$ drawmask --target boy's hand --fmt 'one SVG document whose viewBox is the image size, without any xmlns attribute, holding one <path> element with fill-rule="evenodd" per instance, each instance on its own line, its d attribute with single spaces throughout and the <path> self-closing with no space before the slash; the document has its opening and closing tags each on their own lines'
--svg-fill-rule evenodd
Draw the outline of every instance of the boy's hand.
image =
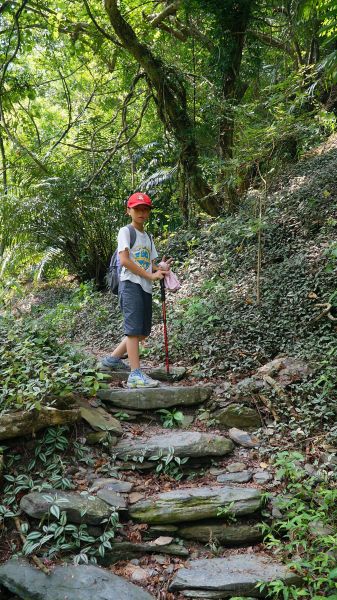
<svg viewBox="0 0 337 600">
<path fill-rule="evenodd" d="M 174 260 L 172 257 L 169 257 L 163 256 L 161 260 L 161 262 L 163 262 L 167 264 L 167 268 L 165 268 L 161 267 L 161 270 L 165 271 L 169 271 Z"/>
<path fill-rule="evenodd" d="M 151 274 L 151 278 L 152 280 L 156 280 L 158 279 L 160 280 L 164 278 L 164 273 L 163 271 L 158 269 L 158 270 Z"/>
</svg>

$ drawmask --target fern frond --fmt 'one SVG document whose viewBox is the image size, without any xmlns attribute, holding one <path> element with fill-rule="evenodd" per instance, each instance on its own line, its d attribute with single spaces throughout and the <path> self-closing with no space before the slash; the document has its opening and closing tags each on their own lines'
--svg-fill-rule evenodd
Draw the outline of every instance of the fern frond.
<svg viewBox="0 0 337 600">
<path fill-rule="evenodd" d="M 56 248 L 50 247 L 45 252 L 44 256 L 35 268 L 34 275 L 34 282 L 37 282 L 41 280 L 44 270 L 45 266 L 54 258 L 62 253 L 60 249 Z"/>
<path fill-rule="evenodd" d="M 147 191 L 165 183 L 172 180 L 177 172 L 178 168 L 178 165 L 175 165 L 172 169 L 164 168 L 157 171 L 149 176 L 141 182 L 140 186 Z"/>
</svg>

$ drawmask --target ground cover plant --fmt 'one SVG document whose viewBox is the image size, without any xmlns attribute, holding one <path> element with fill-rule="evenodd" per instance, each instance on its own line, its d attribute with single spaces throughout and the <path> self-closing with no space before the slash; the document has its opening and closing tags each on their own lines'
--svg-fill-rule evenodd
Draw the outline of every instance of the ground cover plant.
<svg viewBox="0 0 337 600">
<path fill-rule="evenodd" d="M 92 396 L 99 388 L 99 380 L 102 376 L 96 372 L 93 361 L 86 358 L 68 344 L 62 343 L 53 330 L 32 319 L 17 319 L 10 316 L 0 318 L 1 359 L 0 374 L 2 383 L 0 395 L 1 412 L 21 409 L 28 410 L 39 409 L 44 405 L 53 405 L 63 401 L 64 407 L 78 396 Z"/>
</svg>

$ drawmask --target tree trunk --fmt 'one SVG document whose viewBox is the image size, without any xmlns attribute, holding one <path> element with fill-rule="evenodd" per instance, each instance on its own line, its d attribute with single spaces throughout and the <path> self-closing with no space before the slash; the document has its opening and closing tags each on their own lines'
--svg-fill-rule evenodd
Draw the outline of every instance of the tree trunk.
<svg viewBox="0 0 337 600">
<path fill-rule="evenodd" d="M 252 0 L 245 0 L 240 2 L 234 1 L 230 10 L 226 6 L 226 14 L 223 15 L 222 24 L 222 51 L 224 54 L 223 58 L 222 93 L 224 101 L 227 105 L 220 124 L 219 144 L 222 157 L 226 160 L 232 158 L 233 154 L 234 124 L 234 107 L 242 98 L 246 90 L 246 86 L 239 84 L 239 77 L 246 32 L 251 14 Z"/>
<path fill-rule="evenodd" d="M 117 6 L 117 0 L 105 0 L 105 7 L 113 28 L 124 47 L 135 59 L 145 72 L 156 103 L 159 116 L 165 127 L 173 133 L 181 148 L 180 163 L 183 175 L 185 192 L 187 191 L 189 198 L 194 198 L 202 209 L 211 215 L 216 216 L 220 213 L 221 206 L 218 198 L 212 194 L 211 190 L 203 178 L 198 165 L 198 150 L 195 142 L 193 125 L 188 114 L 185 88 L 183 83 L 174 69 L 167 66 L 158 58 L 153 55 L 149 47 L 139 41 L 133 29 L 122 16 Z"/>
</svg>

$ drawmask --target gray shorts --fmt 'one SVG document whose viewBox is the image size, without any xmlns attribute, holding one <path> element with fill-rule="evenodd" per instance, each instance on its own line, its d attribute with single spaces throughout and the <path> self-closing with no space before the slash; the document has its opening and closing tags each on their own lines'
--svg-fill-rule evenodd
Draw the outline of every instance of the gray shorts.
<svg viewBox="0 0 337 600">
<path fill-rule="evenodd" d="M 145 292 L 139 284 L 127 280 L 119 283 L 119 300 L 124 319 L 124 332 L 126 336 L 149 336 L 151 331 L 152 319 L 152 294 Z"/>
</svg>

